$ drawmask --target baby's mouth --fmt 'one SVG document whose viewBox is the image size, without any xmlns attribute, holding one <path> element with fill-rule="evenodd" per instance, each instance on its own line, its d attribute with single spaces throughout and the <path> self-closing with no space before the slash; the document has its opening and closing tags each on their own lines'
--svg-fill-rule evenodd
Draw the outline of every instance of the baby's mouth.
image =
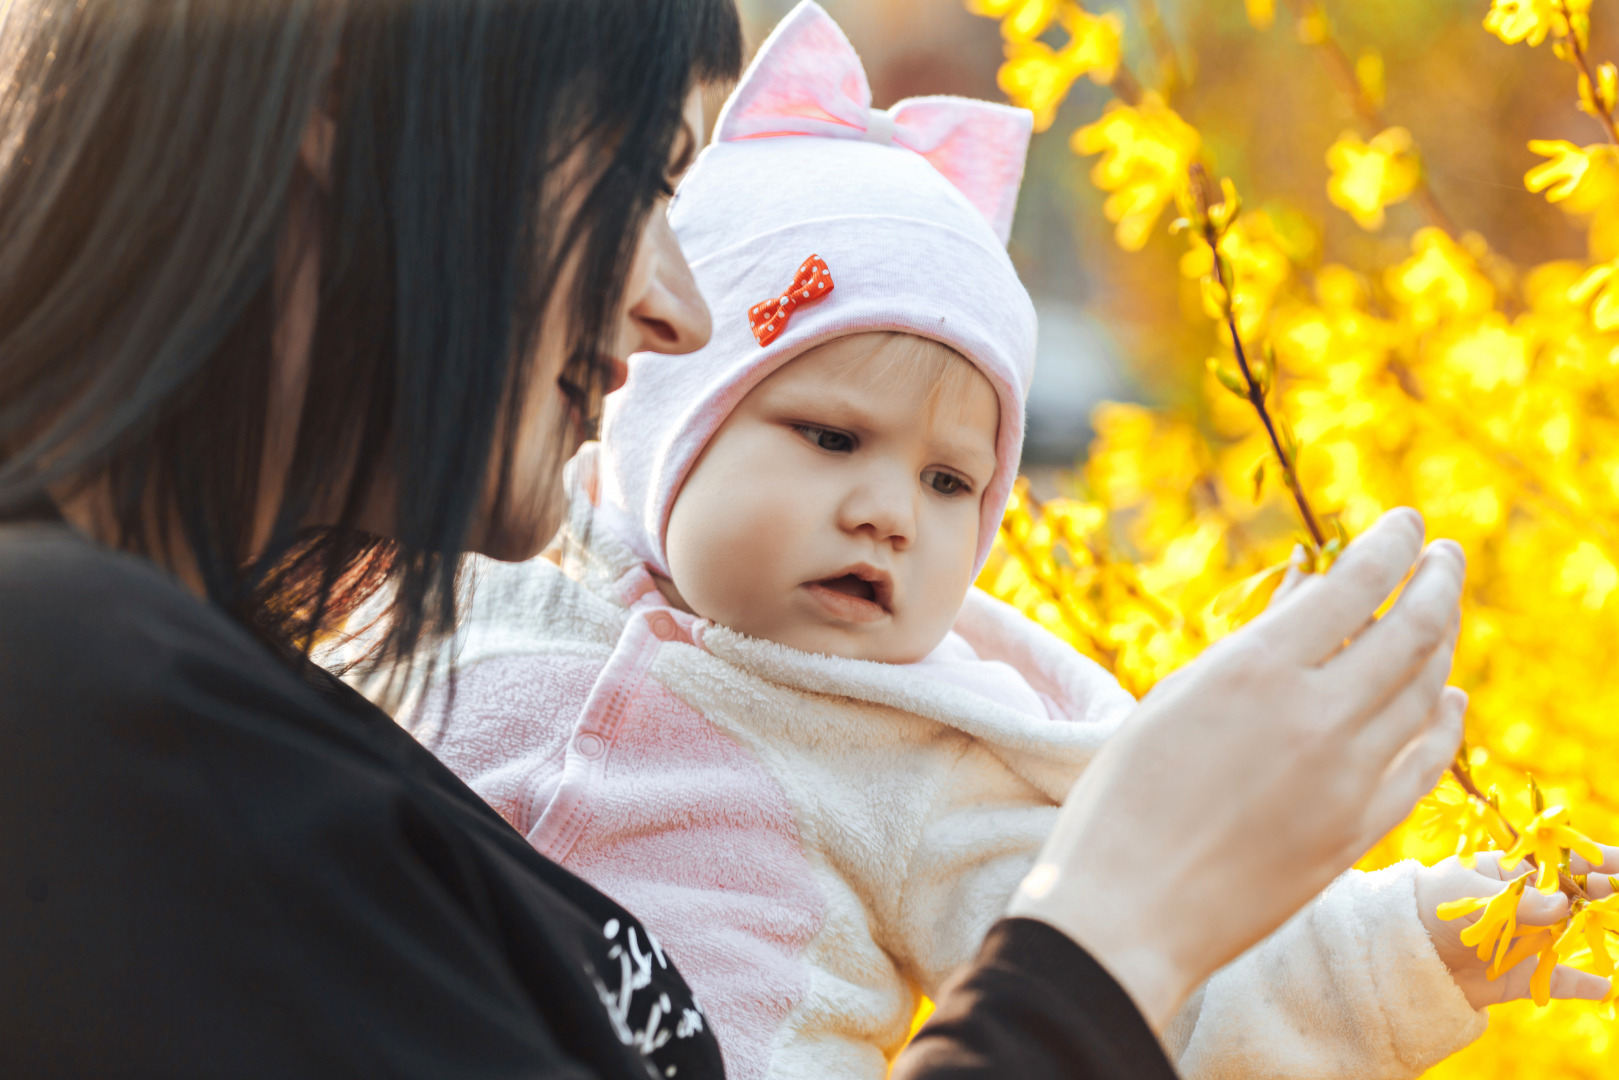
<svg viewBox="0 0 1619 1080">
<path fill-rule="evenodd" d="M 872 602 L 877 603 L 877 594 L 875 584 L 850 573 L 839 577 L 817 583 L 829 590 Z"/>
<path fill-rule="evenodd" d="M 808 590 L 834 618 L 844 621 L 865 623 L 876 621 L 891 613 L 892 585 L 888 573 L 861 564 L 841 574 L 807 583 Z"/>
</svg>

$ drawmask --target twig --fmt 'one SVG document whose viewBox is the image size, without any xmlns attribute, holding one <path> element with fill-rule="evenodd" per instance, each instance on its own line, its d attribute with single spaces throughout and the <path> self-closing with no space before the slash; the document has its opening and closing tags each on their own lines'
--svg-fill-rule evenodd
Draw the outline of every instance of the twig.
<svg viewBox="0 0 1619 1080">
<path fill-rule="evenodd" d="M 1134 107 L 1141 103 L 1143 96 L 1142 86 L 1130 69 L 1121 62 L 1118 66 L 1112 79 L 1107 85 L 1114 95 L 1127 105 Z"/>
<path fill-rule="evenodd" d="M 1575 65 L 1585 80 L 1594 103 L 1599 103 L 1599 85 L 1591 69 L 1589 58 L 1581 41 L 1581 35 L 1573 23 L 1574 16 L 1569 12 L 1566 0 L 1558 0 L 1559 11 L 1570 29 L 1566 39 L 1571 63 Z M 1619 132 L 1611 112 L 1600 108 L 1592 112 L 1603 126 L 1610 144 L 1619 146 Z"/>
<path fill-rule="evenodd" d="M 1161 79 L 1161 92 L 1167 101 L 1179 90 L 1188 83 L 1173 42 L 1169 35 L 1156 0 L 1135 0 L 1138 16 L 1158 63 Z"/>
<path fill-rule="evenodd" d="M 1095 631 L 1081 622 L 1070 608 L 1067 596 L 1041 574 L 1032 557 L 1023 544 L 1003 525 L 1001 529 L 1002 542 L 1010 554 L 1022 567 L 1027 577 L 1057 608 L 1064 621 L 1074 631 L 1090 642 L 1098 658 L 1109 671 L 1115 671 L 1118 661 L 1118 652 L 1102 642 Z M 1034 516 L 1043 516 L 1044 510 L 1043 504 L 1026 489 L 1019 495 L 1029 506 Z"/>
<path fill-rule="evenodd" d="M 1210 210 L 1222 203 L 1215 196 L 1208 173 L 1200 163 L 1194 163 L 1190 168 L 1192 194 L 1197 207 L 1197 223 L 1211 252 L 1215 278 L 1227 297 L 1224 316 L 1236 359 L 1247 388 L 1247 399 L 1258 415 L 1284 472 L 1285 480 L 1318 553 L 1327 544 L 1326 537 L 1305 495 L 1296 471 L 1296 463 L 1284 447 L 1266 402 L 1263 389 L 1252 373 L 1230 301 L 1236 283 L 1226 281 L 1219 248 L 1219 233 L 1210 216 Z"/>
<path fill-rule="evenodd" d="M 1507 818 L 1497 810 L 1471 779 L 1467 769 L 1457 761 L 1450 766 L 1449 772 L 1469 797 L 1495 815 L 1515 843 L 1520 835 Z M 1568 896 L 1589 900 L 1589 894 L 1567 873 L 1559 869 L 1558 878 L 1561 890 Z M 1539 864 L 1534 855 L 1527 852 L 1523 860 L 1538 871 Z"/>
</svg>

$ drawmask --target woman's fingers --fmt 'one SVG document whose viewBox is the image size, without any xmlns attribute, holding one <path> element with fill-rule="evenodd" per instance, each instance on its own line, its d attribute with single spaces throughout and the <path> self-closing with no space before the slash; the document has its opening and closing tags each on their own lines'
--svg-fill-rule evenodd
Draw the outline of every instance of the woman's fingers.
<svg viewBox="0 0 1619 1080">
<path fill-rule="evenodd" d="M 1276 607 L 1289 595 L 1298 589 L 1310 576 L 1304 569 L 1307 559 L 1306 552 L 1302 545 L 1296 544 L 1289 556 L 1289 565 L 1281 582 L 1273 592 L 1266 607 Z"/>
<path fill-rule="evenodd" d="M 1412 675 L 1457 631 L 1461 593 L 1465 574 L 1465 558 L 1455 542 L 1441 540 L 1428 546 L 1414 576 L 1390 611 L 1323 666 L 1346 686 L 1385 686 L 1395 690 Z"/>
<path fill-rule="evenodd" d="M 1416 802 L 1436 785 L 1461 744 L 1467 699 L 1465 693 L 1446 687 L 1433 714 L 1431 726 L 1402 750 L 1387 770 L 1378 789 L 1368 804 L 1363 820 L 1369 844 L 1384 835 L 1407 816 Z"/>
<path fill-rule="evenodd" d="M 1306 581 L 1255 621 L 1276 649 L 1303 664 L 1318 664 L 1361 628 L 1399 584 L 1419 556 L 1423 535 L 1423 520 L 1415 511 L 1404 508 L 1387 513 L 1348 547 L 1329 572 Z"/>
<path fill-rule="evenodd" d="M 1463 692 L 1447 686 L 1455 638 L 1454 633 L 1446 637 L 1429 655 L 1415 675 L 1386 702 L 1368 703 L 1369 718 L 1352 737 L 1350 744 L 1350 759 L 1381 771 L 1415 738 L 1434 721 L 1434 714 L 1447 690 L 1453 696 Z M 1360 684 L 1346 683 L 1343 692 L 1346 698 Z M 1466 700 L 1464 694 L 1460 703 L 1465 711 Z"/>
</svg>

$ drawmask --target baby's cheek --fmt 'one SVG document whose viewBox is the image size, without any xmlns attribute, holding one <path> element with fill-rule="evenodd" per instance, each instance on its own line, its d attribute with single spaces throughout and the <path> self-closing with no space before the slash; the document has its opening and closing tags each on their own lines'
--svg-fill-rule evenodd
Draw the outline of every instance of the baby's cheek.
<svg viewBox="0 0 1619 1080">
<path fill-rule="evenodd" d="M 965 508 L 951 507 L 949 512 L 940 514 L 932 524 L 936 530 L 925 556 L 919 563 L 923 579 L 913 594 L 916 599 L 907 630 L 910 647 L 931 651 L 949 632 L 973 582 L 973 569 L 977 554 L 979 521 L 975 505 Z"/>
</svg>

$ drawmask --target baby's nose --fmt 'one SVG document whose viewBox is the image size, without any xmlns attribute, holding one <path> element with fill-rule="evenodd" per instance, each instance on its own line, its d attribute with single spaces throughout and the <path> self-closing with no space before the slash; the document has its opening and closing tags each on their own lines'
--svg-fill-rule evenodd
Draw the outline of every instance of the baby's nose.
<svg viewBox="0 0 1619 1080">
<path fill-rule="evenodd" d="M 875 480 L 859 486 L 843 504 L 840 524 L 848 531 L 871 534 L 877 541 L 903 547 L 914 541 L 917 527 L 917 516 L 914 497 L 891 481 Z"/>
</svg>

